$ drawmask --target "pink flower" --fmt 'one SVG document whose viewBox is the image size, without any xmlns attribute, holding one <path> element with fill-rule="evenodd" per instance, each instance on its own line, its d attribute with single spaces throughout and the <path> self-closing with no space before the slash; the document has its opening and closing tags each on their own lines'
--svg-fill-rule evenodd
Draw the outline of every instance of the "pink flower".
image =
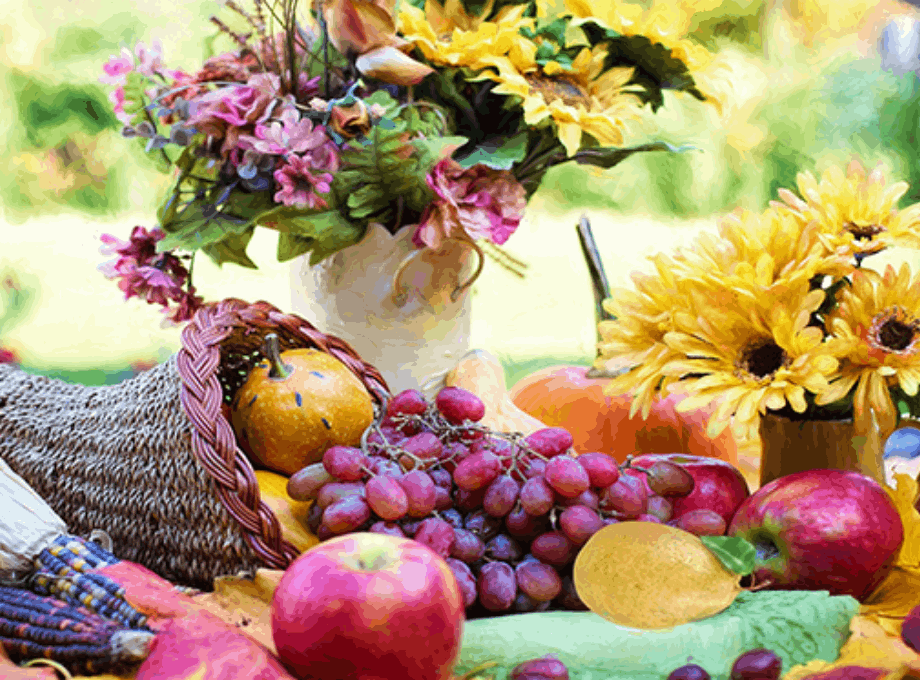
<svg viewBox="0 0 920 680">
<path fill-rule="evenodd" d="M 125 98 L 125 92 L 124 87 L 118 86 L 115 90 L 111 91 L 107 97 L 112 104 L 113 111 L 117 119 L 124 124 L 129 124 L 134 117 L 132 115 L 127 113 L 124 108 Z"/>
<path fill-rule="evenodd" d="M 130 52 L 125 48 L 123 48 L 121 54 L 117 56 L 111 56 L 108 62 L 103 65 L 104 75 L 99 78 L 99 81 L 105 84 L 116 85 L 124 85 L 127 73 L 134 71 L 134 61 Z"/>
<path fill-rule="evenodd" d="M 482 163 L 466 169 L 450 158 L 437 163 L 427 177 L 427 182 L 437 197 L 423 213 L 413 239 L 416 246 L 438 249 L 446 238 L 488 239 L 499 245 L 504 244 L 520 224 L 526 204 L 525 191 L 510 172 L 492 169 Z"/>
<path fill-rule="evenodd" d="M 325 172 L 316 172 L 308 158 L 295 155 L 291 155 L 285 159 L 283 163 L 274 173 L 274 179 L 282 188 L 274 194 L 274 200 L 288 206 L 308 207 L 312 209 L 328 207 L 326 201 L 317 194 L 330 192 L 333 175 Z"/>
<path fill-rule="evenodd" d="M 285 156 L 293 152 L 302 154 L 319 148 L 329 140 L 322 126 L 313 127 L 312 123 L 308 118 L 300 119 L 300 114 L 295 107 L 289 106 L 283 110 L 278 120 L 257 124 L 255 128 L 255 136 L 247 135 L 240 136 L 240 146 L 244 148 L 252 148 L 260 153 Z"/>
<path fill-rule="evenodd" d="M 219 88 L 198 98 L 193 102 L 194 110 L 186 124 L 212 137 L 224 139 L 221 153 L 226 157 L 238 144 L 240 137 L 254 132 L 255 124 L 266 121 L 270 103 L 280 95 L 280 78 L 274 74 L 264 73 L 252 76 L 245 85 Z"/>
<path fill-rule="evenodd" d="M 162 71 L 162 47 L 159 40 L 154 39 L 149 49 L 142 41 L 135 46 L 135 55 L 138 61 L 137 71 L 142 74 L 151 78 Z"/>
<path fill-rule="evenodd" d="M 0 347 L 0 364 L 7 363 L 18 363 L 19 359 L 15 352 L 6 348 Z"/>
</svg>

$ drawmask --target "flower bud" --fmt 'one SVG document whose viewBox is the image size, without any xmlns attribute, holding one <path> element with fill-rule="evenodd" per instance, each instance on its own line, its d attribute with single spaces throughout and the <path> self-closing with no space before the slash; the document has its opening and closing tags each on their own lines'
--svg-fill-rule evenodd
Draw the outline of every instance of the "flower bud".
<svg viewBox="0 0 920 680">
<path fill-rule="evenodd" d="M 364 75 L 394 85 L 408 86 L 418 84 L 427 76 L 434 72 L 432 68 L 412 58 L 393 46 L 384 46 L 362 54 L 357 60 L 356 65 L 359 71 Z"/>
<path fill-rule="evenodd" d="M 351 105 L 333 105 L 330 110 L 330 118 L 328 126 L 333 132 L 346 139 L 367 135 L 371 131 L 372 125 L 368 109 L 363 101 L 357 100 Z"/>
</svg>

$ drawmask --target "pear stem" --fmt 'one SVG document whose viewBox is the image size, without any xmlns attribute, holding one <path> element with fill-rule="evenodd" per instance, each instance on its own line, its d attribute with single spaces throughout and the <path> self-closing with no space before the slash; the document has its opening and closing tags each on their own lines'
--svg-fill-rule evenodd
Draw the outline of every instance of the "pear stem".
<svg viewBox="0 0 920 680">
<path fill-rule="evenodd" d="M 293 372 L 293 367 L 283 362 L 280 355 L 280 346 L 278 334 L 270 333 L 265 336 L 263 350 L 271 366 L 268 376 L 274 379 L 287 379 Z"/>
</svg>

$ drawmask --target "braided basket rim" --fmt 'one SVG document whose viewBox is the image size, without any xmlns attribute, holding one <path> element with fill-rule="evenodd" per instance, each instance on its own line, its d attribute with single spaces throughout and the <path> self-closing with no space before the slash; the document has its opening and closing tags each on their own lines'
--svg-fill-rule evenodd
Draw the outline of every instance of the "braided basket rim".
<svg viewBox="0 0 920 680">
<path fill-rule="evenodd" d="M 180 378 L 180 403 L 191 424 L 191 446 L 193 455 L 213 481 L 220 502 L 242 529 L 245 540 L 256 556 L 267 568 L 284 569 L 301 554 L 291 543 L 283 539 L 280 524 L 273 511 L 263 502 L 253 466 L 240 447 L 222 406 L 224 394 L 218 376 L 227 339 L 235 333 L 249 334 L 281 330 L 307 348 L 314 348 L 329 354 L 339 360 L 361 380 L 378 405 L 384 405 L 390 394 L 388 386 L 378 370 L 363 360 L 345 340 L 321 332 L 312 324 L 298 315 L 285 313 L 270 303 L 262 300 L 251 304 L 237 298 L 227 298 L 200 308 L 181 331 L 181 348 L 175 357 Z"/>
</svg>

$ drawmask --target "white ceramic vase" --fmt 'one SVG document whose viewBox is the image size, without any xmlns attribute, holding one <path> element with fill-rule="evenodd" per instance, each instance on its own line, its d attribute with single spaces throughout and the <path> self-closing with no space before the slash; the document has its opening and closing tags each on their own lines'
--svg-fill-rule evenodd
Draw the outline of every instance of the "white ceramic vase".
<svg viewBox="0 0 920 680">
<path fill-rule="evenodd" d="M 481 271 L 484 256 L 478 246 L 467 241 L 447 240 L 438 251 L 416 248 L 412 242 L 413 228 L 403 228 L 393 235 L 380 224 L 372 223 L 361 241 L 310 267 L 308 255 L 295 259 L 292 268 L 292 310 L 326 333 L 341 338 L 350 344 L 362 358 L 380 371 L 394 394 L 405 389 L 420 388 L 430 397 L 437 390 L 444 376 L 470 348 L 471 308 L 471 286 Z"/>
</svg>

